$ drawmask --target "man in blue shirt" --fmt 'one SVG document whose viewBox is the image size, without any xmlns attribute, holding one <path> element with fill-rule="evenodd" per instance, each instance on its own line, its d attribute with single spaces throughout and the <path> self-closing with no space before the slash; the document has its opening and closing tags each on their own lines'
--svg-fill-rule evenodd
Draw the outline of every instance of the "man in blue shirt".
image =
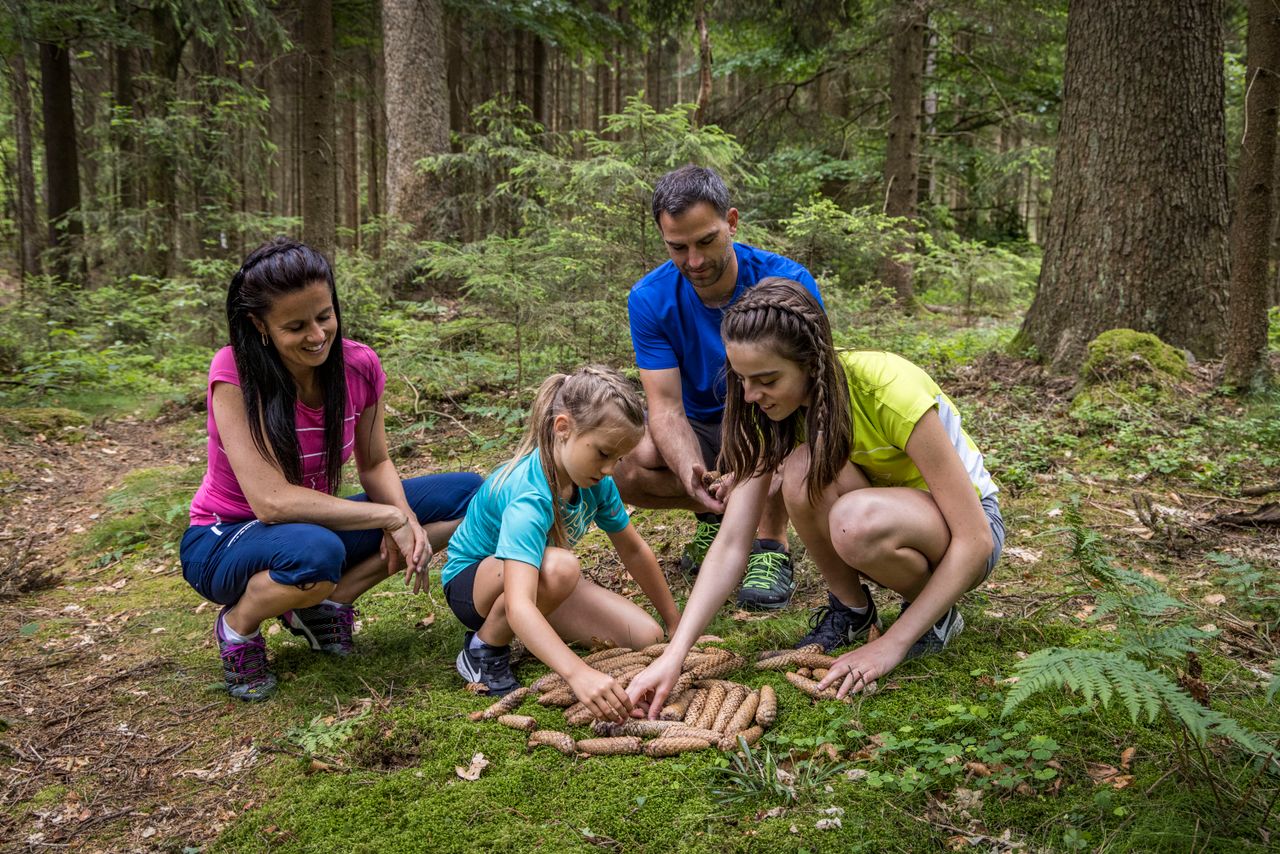
<svg viewBox="0 0 1280 854">
<path fill-rule="evenodd" d="M 618 465 L 613 476 L 624 500 L 638 507 L 687 509 L 696 513 L 698 521 L 693 540 L 686 546 L 681 563 L 685 570 L 695 574 L 719 528 L 724 502 L 703 483 L 703 472 L 716 469 L 725 396 L 725 349 L 719 331 L 722 312 L 748 289 L 767 277 L 780 276 L 800 282 L 821 301 L 814 278 L 803 266 L 787 258 L 733 241 L 738 227 L 738 211 L 729 205 L 728 191 L 720 177 L 710 169 L 689 165 L 666 174 L 655 186 L 652 211 L 671 259 L 639 280 L 631 290 L 628 301 L 630 328 L 638 367 L 648 404 L 647 433 L 641 444 Z M 787 546 L 787 516 L 780 491 L 774 490 L 764 511 L 737 602 L 744 607 L 777 609 L 786 605 L 795 589 L 794 573 Z"/>
</svg>

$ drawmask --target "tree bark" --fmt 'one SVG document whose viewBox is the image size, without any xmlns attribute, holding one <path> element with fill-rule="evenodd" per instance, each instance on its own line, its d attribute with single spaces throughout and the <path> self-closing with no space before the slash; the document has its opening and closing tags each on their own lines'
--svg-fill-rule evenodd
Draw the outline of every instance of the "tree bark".
<svg viewBox="0 0 1280 854">
<path fill-rule="evenodd" d="M 450 230 L 441 210 L 445 191 L 439 179 L 419 172 L 416 163 L 425 156 L 449 152 L 448 103 L 442 4 L 439 0 L 382 0 L 387 114 L 387 202 L 389 215 L 408 223 L 412 237 L 442 236 Z"/>
<path fill-rule="evenodd" d="M 342 101 L 343 155 L 342 182 L 342 192 L 344 212 L 343 223 L 350 232 L 346 245 L 351 249 L 359 251 L 360 245 L 360 224 L 358 136 L 355 97 L 354 91 L 348 91 Z"/>
<path fill-rule="evenodd" d="M 546 45 L 543 39 L 536 35 L 531 35 L 532 47 L 532 55 L 531 59 L 532 71 L 530 83 L 531 89 L 531 107 L 534 120 L 546 128 L 549 124 L 547 106 L 547 76 L 548 58 Z"/>
<path fill-rule="evenodd" d="M 1140 0 L 1072 0 L 1069 7 L 1064 94 L 1049 221 L 1038 291 L 1019 332 L 1019 343 L 1032 346 L 1058 371 L 1075 371 L 1088 341 L 1106 329 L 1127 327 L 1155 334 L 1204 358 L 1218 353 L 1224 326 L 1228 276 L 1226 151 L 1225 147 L 1222 0 L 1151 4 Z"/>
<path fill-rule="evenodd" d="M 80 180 L 75 119 L 71 82 L 70 56 L 66 47 L 42 42 L 40 46 L 47 201 L 48 243 L 54 252 L 50 271 L 63 280 L 71 280 L 73 271 L 78 271 L 80 265 L 73 260 L 79 249 L 79 239 L 83 233 L 83 223 L 79 217 L 80 197 Z"/>
<path fill-rule="evenodd" d="M 117 175 L 119 209 L 126 210 L 136 208 L 139 203 L 136 179 L 136 149 L 133 131 L 126 126 L 114 132 L 117 155 L 115 159 L 115 170 Z M 136 96 L 134 82 L 132 49 L 117 46 L 114 50 L 114 103 L 115 107 L 129 119 L 134 119 Z"/>
<path fill-rule="evenodd" d="M 928 11 L 925 0 L 898 0 L 892 12 L 890 99 L 891 109 L 885 160 L 885 213 L 890 216 L 906 218 L 908 231 L 915 229 L 912 221 L 917 213 L 921 99 L 923 94 L 924 45 Z M 914 298 L 912 265 L 908 262 L 888 255 L 881 259 L 879 272 L 882 283 L 893 290 L 898 303 L 909 310 Z M 911 248 L 910 241 L 895 246 L 895 255 Z"/>
<path fill-rule="evenodd" d="M 11 87 L 15 110 L 15 124 L 18 188 L 19 263 L 21 276 L 38 275 L 41 271 L 40 257 L 41 243 L 35 192 L 34 147 L 32 132 L 32 109 L 30 95 L 30 84 L 26 65 L 25 44 L 20 42 L 10 60 L 12 72 Z"/>
<path fill-rule="evenodd" d="M 464 70 L 463 45 L 465 37 L 465 30 L 461 15 L 455 11 L 448 11 L 446 15 L 447 34 L 446 56 L 447 72 L 447 82 L 449 93 L 449 109 L 450 129 L 452 133 L 460 134 L 464 131 L 467 114 L 464 97 L 464 86 L 463 82 Z M 450 150 L 459 151 L 461 146 L 452 146 Z"/>
<path fill-rule="evenodd" d="M 303 160 L 303 193 L 302 204 L 304 241 L 332 259 L 336 243 L 336 143 L 333 16 L 331 0 L 306 0 L 302 5 L 302 22 L 304 58 L 303 106 L 304 116 L 302 156 Z"/>
<path fill-rule="evenodd" d="M 695 0 L 695 23 L 699 40 L 699 88 L 697 98 L 697 108 L 694 115 L 694 127 L 701 127 L 705 122 L 712 91 L 712 54 L 706 17 L 705 0 Z"/>
<path fill-rule="evenodd" d="M 1268 323 L 1267 302 L 1269 251 L 1274 230 L 1274 186 L 1277 120 L 1280 98 L 1280 16 L 1273 0 L 1250 0 L 1248 10 L 1247 61 L 1245 109 L 1245 134 L 1242 141 L 1236 205 L 1230 236 L 1232 273 L 1228 311 L 1228 331 L 1225 364 L 1226 382 L 1239 388 L 1256 388 L 1265 384 Z"/>
</svg>

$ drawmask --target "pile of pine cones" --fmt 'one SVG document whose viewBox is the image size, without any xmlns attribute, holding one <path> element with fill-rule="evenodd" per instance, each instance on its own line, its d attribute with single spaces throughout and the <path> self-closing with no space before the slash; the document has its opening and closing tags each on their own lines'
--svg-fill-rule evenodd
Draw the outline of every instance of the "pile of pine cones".
<svg viewBox="0 0 1280 854">
<path fill-rule="evenodd" d="M 686 657 L 681 674 L 657 720 L 631 720 L 619 723 L 596 720 L 590 710 L 576 698 L 566 681 L 554 672 L 503 697 L 487 709 L 471 714 L 473 720 L 497 720 L 500 724 L 529 733 L 528 747 L 550 746 L 567 755 L 642 755 L 660 757 L 713 748 L 730 751 L 742 743 L 753 745 L 776 720 L 779 700 L 772 686 L 764 685 L 758 691 L 722 677 L 746 664 L 741 656 L 719 647 L 695 646 Z M 823 654 L 817 645 L 795 650 L 764 652 L 755 667 L 760 670 L 784 670 L 795 666 L 799 672 L 786 672 L 787 680 L 814 699 L 835 699 L 835 688 L 817 691 L 817 684 L 835 659 Z M 610 648 L 587 655 L 583 661 L 617 679 L 623 687 L 667 648 L 665 643 L 635 651 L 625 648 Z M 513 713 L 535 693 L 540 705 L 564 708 L 568 726 L 590 726 L 597 737 L 576 740 L 563 731 L 542 729 L 533 717 Z"/>
</svg>

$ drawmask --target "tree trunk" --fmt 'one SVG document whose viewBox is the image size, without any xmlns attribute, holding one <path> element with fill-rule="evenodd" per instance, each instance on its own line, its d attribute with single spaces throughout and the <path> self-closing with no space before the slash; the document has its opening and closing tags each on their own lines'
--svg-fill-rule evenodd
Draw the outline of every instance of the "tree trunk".
<svg viewBox="0 0 1280 854">
<path fill-rule="evenodd" d="M 1280 14 L 1273 0 L 1250 0 L 1248 11 L 1245 135 L 1242 141 L 1236 207 L 1230 235 L 1231 255 L 1231 276 L 1225 368 L 1226 382 L 1240 388 L 1261 387 L 1265 381 L 1268 327 L 1267 300 L 1269 250 L 1274 230 L 1274 187 L 1277 117 L 1280 99 Z"/>
<path fill-rule="evenodd" d="M 695 23 L 699 40 L 699 79 L 700 83 L 697 98 L 697 108 L 694 115 L 694 125 L 699 128 L 705 123 L 708 107 L 712 92 L 712 55 L 706 17 L 705 0 L 695 0 Z"/>
<path fill-rule="evenodd" d="M 382 0 L 387 114 L 387 203 L 390 216 L 409 223 L 413 237 L 443 236 L 451 229 L 440 214 L 445 191 L 438 178 L 422 174 L 415 165 L 425 156 L 449 152 L 448 103 L 442 4 L 440 0 Z"/>
<path fill-rule="evenodd" d="M 1064 93 L 1051 205 L 1038 291 L 1019 333 L 1020 343 L 1033 346 L 1058 371 L 1075 371 L 1088 341 L 1106 329 L 1128 327 L 1155 334 L 1204 358 L 1218 353 L 1224 324 L 1228 276 L 1226 152 L 1225 148 L 1222 1 L 1212 0 L 1165 4 L 1128 0 L 1072 0 L 1069 9 Z"/>
<path fill-rule="evenodd" d="M 531 60 L 532 70 L 530 83 L 531 91 L 530 103 L 534 120 L 545 127 L 548 127 L 547 94 L 547 73 L 548 59 L 546 45 L 543 39 L 536 35 L 532 35 L 532 56 Z"/>
<path fill-rule="evenodd" d="M 907 230 L 915 229 L 911 221 L 917 214 L 920 123 L 920 114 L 923 91 L 924 44 L 928 13 L 925 0 L 899 0 L 892 12 L 890 91 L 891 111 L 885 161 L 886 192 L 884 210 L 888 216 L 907 218 Z M 888 254 L 880 261 L 879 270 L 882 283 L 893 290 L 900 305 L 910 310 L 914 297 L 912 265 Z M 911 243 L 907 241 L 895 247 L 895 254 L 911 250 Z"/>
<path fill-rule="evenodd" d="M 139 203 L 136 180 L 136 151 L 134 133 L 127 125 L 113 132 L 116 147 L 115 168 L 117 179 L 117 191 L 120 210 L 135 209 Z M 133 72 L 132 50 L 121 46 L 114 48 L 115 79 L 114 84 L 114 106 L 125 117 L 133 120 L 136 100 Z"/>
<path fill-rule="evenodd" d="M 17 154 L 19 247 L 18 256 L 22 278 L 41 273 L 40 257 L 41 243 L 35 192 L 34 145 L 32 134 L 32 109 L 30 97 L 30 86 L 25 59 L 25 44 L 20 42 L 11 58 L 10 65 L 12 70 L 11 87 L 15 111 L 15 127 Z"/>
<path fill-rule="evenodd" d="M 303 160 L 303 191 L 302 204 L 304 241 L 332 259 L 336 241 L 336 142 L 333 21 L 331 0 L 305 0 L 301 8 L 304 53 L 303 102 L 304 125 L 301 155 Z"/>
<path fill-rule="evenodd" d="M 359 168 L 357 122 L 354 86 L 343 99 L 342 105 L 343 149 L 342 192 L 344 212 L 343 224 L 351 232 L 345 243 L 350 249 L 358 251 L 360 247 Z"/>
<path fill-rule="evenodd" d="M 464 130 L 464 124 L 467 118 L 463 93 L 464 60 L 463 55 L 463 42 L 466 34 L 461 15 L 455 11 L 446 12 L 447 37 L 447 82 L 449 93 L 449 109 L 450 129 L 453 134 L 461 134 Z M 451 150 L 460 151 L 460 146 L 451 146 Z"/>
<path fill-rule="evenodd" d="M 83 223 L 79 217 L 80 185 L 75 119 L 71 82 L 70 56 L 66 47 L 42 42 L 40 46 L 47 200 L 49 245 L 54 251 L 50 270 L 61 279 L 70 280 L 73 272 L 81 266 L 72 260 L 79 250 L 79 239 L 83 233 Z"/>
<path fill-rule="evenodd" d="M 170 276 L 175 273 L 178 240 L 177 171 L 172 154 L 158 150 L 149 154 L 146 167 L 147 198 L 156 209 L 153 215 L 160 219 L 158 232 L 162 235 L 159 246 L 150 246 L 149 268 L 154 275 Z M 165 118 L 176 95 L 176 86 L 185 39 L 169 6 L 162 4 L 149 10 L 151 36 L 149 94 L 146 107 L 150 116 L 161 119 Z"/>
</svg>

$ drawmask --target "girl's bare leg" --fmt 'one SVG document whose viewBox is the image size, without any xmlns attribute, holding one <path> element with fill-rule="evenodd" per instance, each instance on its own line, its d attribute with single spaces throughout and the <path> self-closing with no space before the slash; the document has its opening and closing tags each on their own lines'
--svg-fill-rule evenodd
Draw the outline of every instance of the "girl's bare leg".
<svg viewBox="0 0 1280 854">
<path fill-rule="evenodd" d="M 638 649 L 660 642 L 663 637 L 663 630 L 650 614 L 630 600 L 583 578 L 568 598 L 547 616 L 550 623 L 564 641 L 588 646 L 611 645 Z"/>
<path fill-rule="evenodd" d="M 473 590 L 473 601 L 477 612 L 486 619 L 477 634 L 481 641 L 492 646 L 504 646 L 510 643 L 514 635 L 508 620 L 504 599 L 504 561 L 490 557 L 483 560 L 477 570 Z M 536 605 L 544 616 L 550 615 L 573 593 L 581 578 L 580 565 L 576 557 L 566 549 L 550 547 L 545 550 L 539 573 Z"/>
<path fill-rule="evenodd" d="M 835 482 L 825 489 L 816 504 L 810 503 L 807 487 L 810 459 L 808 445 L 800 445 L 787 459 L 783 467 L 783 486 L 781 490 L 791 522 L 806 548 L 808 554 L 820 571 L 829 590 L 842 603 L 851 607 L 862 608 L 868 605 L 859 573 L 837 553 L 832 543 L 829 519 L 832 507 L 842 494 L 868 487 L 869 483 L 861 471 L 848 463 Z"/>
</svg>

